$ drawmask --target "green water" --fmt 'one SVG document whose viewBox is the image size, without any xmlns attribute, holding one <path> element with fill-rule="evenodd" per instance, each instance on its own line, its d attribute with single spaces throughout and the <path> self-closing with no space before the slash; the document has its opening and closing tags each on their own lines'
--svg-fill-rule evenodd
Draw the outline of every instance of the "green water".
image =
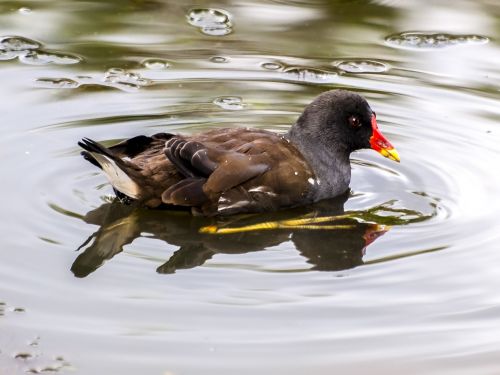
<svg viewBox="0 0 500 375">
<path fill-rule="evenodd" d="M 2 193 L 0 200 L 0 373 L 153 374 L 372 374 L 500 374 L 499 220 L 500 192 L 499 64 L 500 6 L 497 1 L 321 1 L 228 1 L 187 3 L 170 1 L 74 1 L 4 1 L 0 3 L 0 108 L 2 132 L 0 143 Z M 381 130 L 397 148 L 403 161 L 398 165 L 367 149 L 352 155 L 353 176 L 350 196 L 314 206 L 254 217 L 238 217 L 219 221 L 192 217 L 182 212 L 136 210 L 112 201 L 112 191 L 102 173 L 81 158 L 76 142 L 84 136 L 106 142 L 162 131 L 191 133 L 219 126 L 246 126 L 284 132 L 317 94 L 333 88 L 350 89 L 365 96 L 376 113 Z M 203 226 L 235 227 L 311 215 L 323 217 L 347 213 L 349 217 L 327 223 L 349 225 L 349 229 L 313 230 L 284 229 L 221 235 L 200 234 Z M 373 232 L 374 224 L 383 225 L 383 231 Z"/>
</svg>

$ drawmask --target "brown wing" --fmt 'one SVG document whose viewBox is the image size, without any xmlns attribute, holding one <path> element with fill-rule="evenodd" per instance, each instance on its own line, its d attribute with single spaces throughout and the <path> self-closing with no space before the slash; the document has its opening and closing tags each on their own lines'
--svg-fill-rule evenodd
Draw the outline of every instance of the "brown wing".
<svg viewBox="0 0 500 375">
<path fill-rule="evenodd" d="M 162 196 L 162 202 L 176 205 L 199 206 L 204 214 L 230 214 L 238 212 L 255 212 L 271 210 L 286 206 L 292 206 L 305 201 L 310 187 L 308 180 L 314 177 L 309 167 L 298 151 L 284 138 L 276 134 L 261 130 L 233 129 L 221 129 L 182 139 L 173 137 L 166 143 L 165 154 L 169 160 L 185 178 L 165 191 Z"/>
<path fill-rule="evenodd" d="M 314 182 L 314 174 L 305 160 L 295 147 L 282 137 L 277 135 L 273 137 L 264 137 L 243 146 L 246 150 L 246 154 L 258 163 L 265 159 L 270 167 L 266 172 L 232 189 L 227 190 L 220 195 L 217 209 L 219 214 L 232 214 L 238 212 L 259 212 L 275 210 L 284 207 L 290 207 L 308 202 L 308 194 Z"/>
</svg>

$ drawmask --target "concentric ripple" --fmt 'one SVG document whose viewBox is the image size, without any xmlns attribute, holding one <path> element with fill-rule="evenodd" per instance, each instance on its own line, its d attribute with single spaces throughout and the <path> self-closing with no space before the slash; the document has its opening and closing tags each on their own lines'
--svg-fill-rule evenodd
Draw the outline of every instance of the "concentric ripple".
<svg viewBox="0 0 500 375">
<path fill-rule="evenodd" d="M 456 209 L 456 203 L 443 197 L 454 195 L 446 186 L 453 185 L 453 176 L 443 176 L 423 160 L 406 157 L 404 145 L 415 142 L 410 138 L 397 141 L 401 135 L 393 128 L 381 125 L 385 135 L 402 149 L 403 164 L 399 165 L 382 158 L 369 150 L 353 155 L 352 195 L 342 208 L 361 224 L 372 223 L 393 227 L 384 238 L 385 247 L 372 252 L 368 249 L 363 258 L 365 262 L 372 262 L 386 258 L 391 259 L 424 253 L 432 248 L 441 249 L 449 247 L 449 236 L 440 240 L 431 234 L 444 229 Z M 106 215 L 107 205 L 112 194 L 110 188 L 102 174 L 72 152 L 64 151 L 66 170 L 58 170 L 51 174 L 45 173 L 40 184 L 45 184 L 47 179 L 55 181 L 59 198 L 45 202 L 56 219 L 60 214 L 69 217 L 75 226 L 82 220 L 87 221 L 91 217 Z M 148 239 L 140 233 L 147 232 L 163 241 L 165 246 L 178 242 L 175 231 L 168 235 L 178 224 L 190 232 L 185 235 L 179 226 L 180 235 L 188 238 L 200 236 L 195 229 L 198 225 L 184 217 L 185 224 L 180 224 L 177 214 L 161 213 L 154 215 L 132 211 L 129 215 L 125 210 L 122 217 L 112 220 L 120 220 L 120 227 L 129 232 L 131 237 Z M 89 238 L 89 245 L 83 246 L 86 254 L 76 260 L 75 270 L 80 278 L 94 271 L 104 263 L 109 262 L 123 250 L 127 253 L 126 248 L 118 248 L 94 265 L 88 263 L 85 257 L 91 256 L 93 250 L 103 239 L 97 231 L 93 240 Z M 275 259 L 270 263 L 261 258 L 251 268 L 257 271 L 272 272 L 287 270 L 308 270 L 311 266 L 296 259 L 292 265 L 287 265 L 288 259 Z M 227 110 L 241 109 L 242 99 L 237 97 L 218 97 L 213 103 Z M 417 234 L 424 233 L 431 239 L 417 242 L 409 241 L 403 246 L 398 238 Z M 158 255 L 155 260 L 163 273 L 175 266 L 165 256 Z M 83 120 L 73 127 L 56 128 L 49 131 L 74 133 L 74 129 L 81 130 L 87 121 Z M 435 181 L 441 187 L 434 191 L 426 192 L 425 180 Z M 108 127 L 122 123 L 121 117 L 100 120 Z M 279 231 L 262 237 L 263 248 L 273 238 L 281 238 Z M 80 211 L 89 201 L 98 206 L 95 212 Z M 102 231 L 108 231 L 107 226 L 114 229 L 118 222 L 111 221 L 102 227 Z M 330 269 L 335 266 L 319 262 L 318 269 Z M 196 131 L 196 121 L 190 126 L 182 130 Z M 63 239 L 47 235 L 51 242 L 59 242 Z M 75 201 L 77 209 L 62 202 Z M 286 235 L 281 246 L 290 246 Z M 391 246 L 391 237 L 398 241 L 397 245 Z M 68 229 L 69 233 L 74 232 L 75 228 L 72 224 Z M 86 243 L 88 237 L 81 237 L 81 244 Z M 160 267 L 162 262 L 170 262 L 168 266 Z M 66 180 L 57 182 L 63 174 Z M 119 207 L 114 207 L 113 211 L 120 213 Z M 230 245 L 231 237 L 223 241 Z M 245 246 L 239 237 L 239 247 Z M 140 251 L 136 256 L 148 256 Z M 314 243 L 314 232 L 309 240 Z M 331 233 L 338 238 L 343 234 Z M 272 220 L 263 216 L 262 220 Z M 212 249 L 218 248 L 212 243 Z M 81 168 L 74 168 L 77 163 Z M 327 215 L 327 210 L 320 215 Z M 109 143 L 117 142 L 110 139 Z M 378 242 L 374 241 L 375 249 Z M 219 263 L 208 262 L 214 265 Z"/>
<path fill-rule="evenodd" d="M 246 1 L 188 4 L 174 1 L 66 2 L 55 1 L 0 4 L 2 35 L 0 49 L 0 82 L 4 93 L 0 147 L 2 158 L 2 250 L 0 254 L 0 373 L 167 374 L 257 374 L 353 373 L 391 374 L 499 374 L 500 301 L 498 295 L 500 176 L 494 168 L 500 164 L 500 115 L 495 58 L 499 55 L 497 40 L 497 14 L 493 1 L 457 2 L 445 8 L 442 2 L 390 1 Z M 110 145 L 134 136 L 162 132 L 189 134 L 219 127 L 254 127 L 285 133 L 312 99 L 326 90 L 341 88 L 362 94 L 376 113 L 380 130 L 398 150 L 402 163 L 395 163 L 368 149 L 351 154 L 351 193 L 341 199 L 273 213 L 225 218 L 200 218 L 181 211 L 136 209 L 113 200 L 113 191 L 100 170 L 82 158 L 76 142 L 85 136 Z M 86 62 L 67 65 L 73 53 Z M 203 10 L 190 14 L 189 7 Z M 18 11 L 29 6 L 31 13 Z"/>
</svg>

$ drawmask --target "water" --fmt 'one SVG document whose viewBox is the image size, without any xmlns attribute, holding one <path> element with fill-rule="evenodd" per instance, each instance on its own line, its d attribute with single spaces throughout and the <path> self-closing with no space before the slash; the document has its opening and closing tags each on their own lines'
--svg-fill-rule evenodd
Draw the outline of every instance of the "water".
<svg viewBox="0 0 500 375">
<path fill-rule="evenodd" d="M 495 171 L 500 160 L 498 37 L 500 8 L 493 0 L 421 3 L 416 1 L 223 1 L 215 4 L 136 0 L 131 2 L 87 1 L 1 2 L 0 7 L 0 110 L 4 131 L 0 140 L 2 182 L 0 276 L 0 373 L 155 374 L 314 373 L 383 374 L 500 374 L 500 307 L 498 263 L 500 175 Z M 402 163 L 396 164 L 367 149 L 352 155 L 353 175 L 350 196 L 315 206 L 255 217 L 231 218 L 220 223 L 175 212 L 135 210 L 115 202 L 105 178 L 80 157 L 76 142 L 84 136 L 111 143 L 135 135 L 165 131 L 190 133 L 219 126 L 249 126 L 284 132 L 313 97 L 330 88 L 346 88 L 363 94 L 377 113 L 380 128 L 400 152 Z M 326 217 L 347 213 L 343 219 L 324 219 L 328 230 L 283 229 L 215 235 L 199 231 L 214 224 L 221 228 L 236 228 L 262 221 L 288 220 L 307 215 Z"/>
</svg>

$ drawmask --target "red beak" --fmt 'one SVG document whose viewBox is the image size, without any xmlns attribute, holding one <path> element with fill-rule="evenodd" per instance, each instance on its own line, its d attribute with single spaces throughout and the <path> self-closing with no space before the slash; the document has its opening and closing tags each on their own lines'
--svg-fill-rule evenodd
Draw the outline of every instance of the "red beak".
<svg viewBox="0 0 500 375">
<path fill-rule="evenodd" d="M 384 234 L 391 229 L 391 227 L 384 225 L 377 224 L 373 224 L 368 227 L 363 236 L 363 237 L 365 241 L 365 247 L 369 245 L 376 240 L 376 239 Z"/>
<path fill-rule="evenodd" d="M 385 157 L 386 157 L 397 162 L 400 162 L 399 154 L 388 140 L 383 136 L 378 127 L 375 114 L 373 114 L 371 122 L 372 126 L 372 131 L 373 131 L 372 135 L 370 139 L 370 144 L 372 149 L 378 152 Z"/>
</svg>

